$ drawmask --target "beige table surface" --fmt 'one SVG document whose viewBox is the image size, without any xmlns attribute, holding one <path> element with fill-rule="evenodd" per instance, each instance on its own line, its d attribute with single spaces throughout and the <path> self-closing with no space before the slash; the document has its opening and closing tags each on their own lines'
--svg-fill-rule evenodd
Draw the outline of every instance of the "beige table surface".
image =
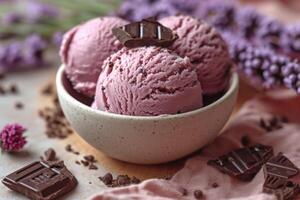
<svg viewBox="0 0 300 200">
<path fill-rule="evenodd" d="M 126 174 L 144 179 L 156 177 L 161 177 L 173 174 L 182 167 L 186 158 L 170 163 L 159 165 L 154 165 L 150 166 L 129 164 L 109 158 L 89 145 L 75 133 L 64 140 L 47 138 L 45 134 L 45 126 L 44 121 L 39 118 L 37 113 L 39 108 L 49 105 L 50 98 L 40 95 L 40 91 L 46 84 L 50 82 L 54 83 L 56 68 L 52 67 L 42 69 L 28 72 L 12 74 L 7 77 L 5 81 L 6 84 L 13 83 L 17 83 L 20 88 L 21 93 L 16 96 L 0 96 L 0 129 L 7 123 L 18 122 L 24 125 L 29 130 L 25 133 L 29 141 L 24 151 L 14 154 L 0 154 L 0 180 L 7 174 L 39 158 L 46 149 L 50 147 L 54 148 L 69 168 L 79 180 L 79 185 L 75 191 L 61 199 L 74 200 L 79 200 L 87 198 L 93 193 L 107 188 L 99 181 L 98 177 L 109 171 L 115 174 Z M 294 12 L 288 11 L 276 4 L 267 3 L 263 5 L 259 4 L 259 9 L 272 15 L 278 16 L 285 21 L 296 21 L 298 15 Z M 93 154 L 98 161 L 97 165 L 100 169 L 96 170 L 89 170 L 81 165 L 76 165 L 74 160 L 79 160 L 83 155 Z M 235 110 L 237 110 L 243 102 L 252 97 L 256 92 L 249 87 L 242 84 L 240 90 L 238 102 Z M 0 200 L 21 200 L 26 198 L 8 190 L 7 188 L 0 184 Z M 66 144 L 72 144 L 73 148 L 80 152 L 80 157 L 65 151 Z M 23 110 L 17 110 L 13 107 L 17 101 L 23 102 L 25 106 Z"/>
</svg>

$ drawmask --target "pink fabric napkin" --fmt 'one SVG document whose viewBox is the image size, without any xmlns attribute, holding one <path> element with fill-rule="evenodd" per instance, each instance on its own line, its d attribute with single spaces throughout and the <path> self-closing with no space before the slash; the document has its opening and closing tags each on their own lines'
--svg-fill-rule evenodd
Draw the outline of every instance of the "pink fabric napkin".
<svg viewBox="0 0 300 200">
<path fill-rule="evenodd" d="M 243 146 L 241 142 L 242 137 L 246 135 L 249 137 L 251 144 L 261 143 L 262 144 L 274 146 L 274 153 L 282 152 L 293 162 L 300 167 L 300 98 L 293 95 L 278 94 L 271 97 L 259 97 L 253 100 L 247 102 L 231 122 L 222 135 L 217 138 L 213 143 L 204 148 L 202 152 L 187 161 L 183 169 L 177 172 L 170 181 L 158 179 L 153 179 L 145 181 L 140 184 L 121 188 L 109 189 L 93 196 L 90 200 L 123 200 L 127 199 L 144 200 L 179 200 L 194 199 L 194 191 L 199 189 L 203 191 L 206 200 L 276 200 L 275 196 L 264 194 L 262 192 L 262 187 L 264 180 L 262 169 L 251 182 L 242 182 L 221 173 L 212 167 L 206 164 L 208 160 Z M 266 130 L 260 126 L 261 120 L 268 121 L 275 115 L 288 117 L 289 123 L 282 123 L 282 128 L 270 131 Z M 218 187 L 212 187 L 217 183 Z M 188 195 L 183 195 L 186 191 Z M 295 199 L 300 200 L 300 196 Z"/>
</svg>

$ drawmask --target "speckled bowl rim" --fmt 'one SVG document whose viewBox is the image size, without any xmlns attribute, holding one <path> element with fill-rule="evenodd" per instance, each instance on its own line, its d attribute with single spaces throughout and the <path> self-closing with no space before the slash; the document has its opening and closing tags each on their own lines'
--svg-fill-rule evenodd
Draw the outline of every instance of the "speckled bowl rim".
<svg viewBox="0 0 300 200">
<path fill-rule="evenodd" d="M 183 113 L 170 115 L 170 114 L 155 116 L 134 116 L 111 113 L 99 110 L 96 110 L 84 104 L 77 100 L 72 96 L 68 93 L 63 84 L 63 81 L 64 65 L 61 65 L 57 72 L 56 78 L 56 82 L 57 92 L 61 93 L 60 95 L 64 96 L 64 97 L 68 101 L 83 109 L 93 113 L 97 114 L 111 118 L 114 118 L 128 120 L 165 120 L 177 118 L 181 118 L 188 117 L 202 113 L 206 112 L 208 110 L 213 108 L 220 104 L 228 98 L 238 89 L 239 81 L 238 74 L 235 72 L 233 72 L 231 79 L 229 88 L 225 94 L 217 100 L 214 102 L 204 107 L 191 111 Z"/>
</svg>

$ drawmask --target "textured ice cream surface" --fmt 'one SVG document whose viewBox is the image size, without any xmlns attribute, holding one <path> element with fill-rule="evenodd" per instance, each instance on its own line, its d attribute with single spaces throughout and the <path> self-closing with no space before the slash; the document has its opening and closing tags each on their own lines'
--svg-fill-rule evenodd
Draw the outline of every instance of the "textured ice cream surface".
<svg viewBox="0 0 300 200">
<path fill-rule="evenodd" d="M 165 26 L 172 29 L 179 37 L 170 48 L 183 57 L 186 56 L 190 58 L 192 63 L 196 67 L 199 79 L 201 82 L 204 94 L 209 95 L 218 93 L 224 91 L 228 85 L 230 73 L 228 73 L 228 69 L 231 65 L 231 61 L 227 45 L 218 32 L 208 24 L 195 18 L 188 16 L 181 15 L 177 16 L 172 16 L 159 20 Z"/>
<path fill-rule="evenodd" d="M 165 114 L 175 114 L 194 110 L 203 106 L 202 97 L 202 89 L 195 70 L 187 57 L 183 58 L 169 50 L 157 47 L 140 47 L 142 48 L 127 49 L 125 48 L 112 55 L 105 61 L 103 70 L 99 78 L 96 91 L 95 100 L 93 107 L 101 110 L 119 114 L 142 116 L 155 116 Z"/>
<path fill-rule="evenodd" d="M 65 71 L 67 76 L 73 85 L 75 90 L 86 96 L 92 97 L 95 93 L 96 84 L 100 73 L 102 69 L 103 61 L 109 56 L 123 47 L 113 35 L 112 28 L 124 25 L 128 22 L 116 17 L 102 17 L 93 19 L 83 24 L 76 26 L 66 33 L 63 40 L 60 52 L 63 64 L 65 65 Z"/>
</svg>

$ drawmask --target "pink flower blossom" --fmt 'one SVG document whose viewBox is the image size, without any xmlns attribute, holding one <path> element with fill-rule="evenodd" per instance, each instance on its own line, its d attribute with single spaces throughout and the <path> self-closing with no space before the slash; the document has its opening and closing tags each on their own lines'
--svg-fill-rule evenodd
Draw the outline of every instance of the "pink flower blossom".
<svg viewBox="0 0 300 200">
<path fill-rule="evenodd" d="M 23 134 L 26 130 L 24 127 L 16 123 L 14 124 L 7 124 L 0 133 L 0 146 L 4 152 L 5 151 L 9 152 L 12 151 L 17 151 L 23 148 L 26 143 L 27 143 L 26 139 L 23 135 Z"/>
</svg>

